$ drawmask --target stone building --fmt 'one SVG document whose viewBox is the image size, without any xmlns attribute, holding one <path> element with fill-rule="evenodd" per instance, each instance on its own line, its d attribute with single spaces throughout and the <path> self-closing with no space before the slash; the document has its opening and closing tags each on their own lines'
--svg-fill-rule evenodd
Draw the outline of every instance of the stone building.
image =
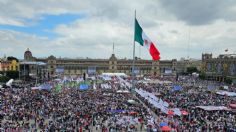
<svg viewBox="0 0 236 132">
<path fill-rule="evenodd" d="M 35 78 L 37 77 L 41 79 L 44 78 L 48 78 L 49 76 L 48 70 L 47 68 L 47 64 L 41 61 L 39 61 L 34 57 L 33 56 L 30 50 L 28 49 L 27 49 L 24 54 L 24 60 L 20 61 L 19 68 L 19 72 L 20 78 L 21 78 L 25 80 L 25 79 L 27 79 L 25 78 L 31 76 L 29 77 Z"/>
<path fill-rule="evenodd" d="M 187 59 L 181 58 L 183 59 L 178 60 L 176 66 L 176 72 L 180 74 L 185 73 L 187 72 L 187 68 L 190 67 L 196 67 L 198 71 L 201 71 L 202 62 L 199 58 L 199 61 L 198 59 L 194 59 L 190 58 L 191 59 Z"/>
<path fill-rule="evenodd" d="M 227 78 L 231 78 L 231 79 L 235 80 L 236 76 L 236 54 L 224 54 L 220 55 L 216 58 L 214 58 L 213 59 L 212 54 L 202 54 L 202 70 L 206 75 L 207 78 L 210 79 L 221 81 L 223 81 Z"/>
<path fill-rule="evenodd" d="M 61 58 L 57 58 L 53 56 L 52 55 L 46 58 L 39 58 L 33 57 L 32 53 L 28 50 L 25 52 L 24 57 L 24 62 L 42 62 L 46 64 L 46 69 L 43 74 L 48 74 L 49 76 L 64 75 L 80 75 L 84 73 L 88 73 L 90 71 L 95 71 L 94 75 L 95 74 L 100 74 L 106 72 L 114 72 L 112 73 L 118 72 L 125 73 L 129 75 L 131 75 L 133 59 L 118 59 L 113 53 L 109 59 L 92 59 L 88 58 L 84 59 L 79 59 Z M 154 75 L 175 75 L 176 67 L 177 62 L 176 59 L 170 60 L 152 61 L 154 60 L 144 60 L 139 58 L 135 58 L 135 67 L 134 72 L 139 75 L 151 74 Z M 32 66 L 28 68 L 34 68 L 36 67 Z"/>
<path fill-rule="evenodd" d="M 9 71 L 18 71 L 19 69 L 19 63 L 17 59 L 14 59 L 8 60 L 7 57 L 2 58 L 4 59 L 0 59 L 0 71 L 4 71 L 2 72 Z"/>
</svg>

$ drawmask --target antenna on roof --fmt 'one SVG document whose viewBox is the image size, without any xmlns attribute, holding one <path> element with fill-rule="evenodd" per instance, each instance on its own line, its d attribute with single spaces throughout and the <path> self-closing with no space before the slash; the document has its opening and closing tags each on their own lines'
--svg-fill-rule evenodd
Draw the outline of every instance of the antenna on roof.
<svg viewBox="0 0 236 132">
<path fill-rule="evenodd" d="M 2 59 L 6 60 L 7 59 L 6 54 L 4 54 L 4 58 Z"/>
</svg>

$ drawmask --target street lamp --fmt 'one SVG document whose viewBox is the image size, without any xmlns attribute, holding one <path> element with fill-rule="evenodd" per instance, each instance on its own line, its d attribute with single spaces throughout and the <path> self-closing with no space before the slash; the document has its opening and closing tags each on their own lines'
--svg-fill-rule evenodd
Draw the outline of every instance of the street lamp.
<svg viewBox="0 0 236 132">
<path fill-rule="evenodd" d="M 35 88 L 37 85 L 38 79 L 37 81 L 38 77 L 38 68 L 39 62 L 36 62 L 36 77 Z"/>
<path fill-rule="evenodd" d="M 25 68 L 25 61 L 23 62 L 24 66 L 24 85 L 25 83 L 25 75 L 26 77 Z"/>
<path fill-rule="evenodd" d="M 44 72 L 49 70 L 47 69 L 43 68 L 45 69 L 41 69 L 43 73 L 42 76 L 43 76 L 42 79 L 42 83 L 44 81 L 46 74 L 45 76 L 46 73 Z"/>
</svg>

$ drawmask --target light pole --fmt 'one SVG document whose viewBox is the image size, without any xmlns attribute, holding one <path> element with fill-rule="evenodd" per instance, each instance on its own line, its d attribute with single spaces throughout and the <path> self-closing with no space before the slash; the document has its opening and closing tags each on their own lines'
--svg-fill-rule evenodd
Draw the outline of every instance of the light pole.
<svg viewBox="0 0 236 132">
<path fill-rule="evenodd" d="M 38 62 L 36 62 L 36 77 L 35 88 L 37 86 L 37 82 L 38 74 Z"/>
<path fill-rule="evenodd" d="M 25 72 L 25 60 L 24 63 L 24 84 L 25 82 L 25 75 L 26 77 Z"/>
<path fill-rule="evenodd" d="M 47 77 L 47 73 L 44 71 L 48 71 L 48 69 L 44 69 L 46 68 L 42 69 L 43 75 L 44 77 L 42 79 L 42 84 L 44 81 L 46 75 Z"/>
<path fill-rule="evenodd" d="M 20 69 L 20 67 L 18 70 L 19 74 L 18 72 L 19 76 L 19 81 L 20 79 L 20 71 L 21 73 Z"/>
</svg>

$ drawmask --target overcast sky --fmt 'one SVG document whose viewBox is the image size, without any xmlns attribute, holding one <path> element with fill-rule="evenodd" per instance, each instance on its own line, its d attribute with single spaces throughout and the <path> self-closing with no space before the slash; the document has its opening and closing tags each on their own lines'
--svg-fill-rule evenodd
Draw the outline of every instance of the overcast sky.
<svg viewBox="0 0 236 132">
<path fill-rule="evenodd" d="M 47 57 L 51 55 L 58 57 L 66 57 L 75 58 L 79 57 L 102 58 L 109 58 L 112 53 L 112 44 L 115 43 L 115 53 L 118 58 L 132 58 L 132 53 L 134 30 L 134 11 L 136 8 L 137 14 L 137 18 L 144 31 L 147 35 L 155 44 L 161 54 L 161 60 L 185 57 L 196 58 L 200 59 L 203 52 L 213 53 L 214 57 L 225 52 L 225 48 L 229 50 L 228 53 L 236 53 L 236 0 L 0 0 L 0 57 L 3 57 L 5 53 L 8 56 L 14 56 L 18 58 L 23 58 L 24 51 L 29 48 L 35 57 Z M 151 59 L 151 57 L 145 48 L 136 43 L 136 56 L 146 59 Z"/>
</svg>

